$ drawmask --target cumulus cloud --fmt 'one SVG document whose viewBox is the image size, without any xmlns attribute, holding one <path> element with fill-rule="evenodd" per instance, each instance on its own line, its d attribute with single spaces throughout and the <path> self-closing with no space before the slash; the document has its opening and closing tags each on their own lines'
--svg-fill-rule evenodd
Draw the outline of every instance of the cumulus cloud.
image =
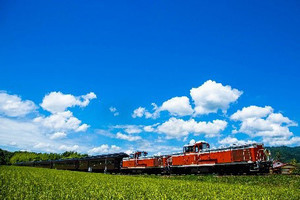
<svg viewBox="0 0 300 200">
<path fill-rule="evenodd" d="M 116 138 L 124 140 L 132 141 L 136 141 L 142 139 L 140 136 L 136 136 L 123 134 L 120 132 L 119 131 L 116 135 Z"/>
<path fill-rule="evenodd" d="M 92 92 L 82 96 L 76 97 L 70 94 L 64 94 L 60 92 L 52 92 L 45 96 L 40 107 L 52 113 L 48 116 L 40 116 L 33 119 L 33 122 L 40 126 L 40 127 L 45 128 L 50 132 L 63 132 L 66 134 L 71 131 L 74 132 L 85 132 L 90 126 L 86 124 L 82 124 L 82 121 L 75 117 L 72 112 L 66 109 L 70 107 L 78 106 L 83 107 L 87 106 L 89 104 L 90 100 L 96 98 L 96 95 Z M 51 136 L 57 139 L 60 137 Z"/>
<path fill-rule="evenodd" d="M 150 118 L 155 119 L 159 117 L 160 111 L 158 107 L 155 103 L 150 104 L 153 106 L 153 111 L 152 113 L 147 110 L 146 108 L 142 107 L 140 107 L 134 110 L 132 116 L 134 118 L 140 118 L 144 116 L 146 117 L 144 118 Z"/>
<path fill-rule="evenodd" d="M 79 147 L 78 145 L 67 146 L 69 145 L 61 145 L 60 147 L 59 145 L 59 150 L 64 151 L 76 151 L 80 148 Z"/>
<path fill-rule="evenodd" d="M 194 135 L 205 134 L 206 137 L 213 137 L 217 135 L 226 128 L 227 124 L 227 122 L 222 120 L 213 120 L 213 122 L 197 122 L 193 119 L 186 121 L 182 119 L 178 119 L 173 117 L 167 121 L 157 127 L 157 131 L 160 133 L 163 133 L 167 135 L 167 138 L 181 138 L 190 134 L 193 133 Z"/>
<path fill-rule="evenodd" d="M 71 139 L 67 139 L 63 142 L 59 140 L 50 139 L 49 134 L 49 130 L 43 129 L 37 124 L 32 122 L 32 120 L 24 119 L 25 120 L 5 118 L 0 117 L 0 140 L 2 146 L 13 146 L 18 149 L 26 149 L 32 151 L 55 152 L 61 152 L 67 150 L 64 148 L 59 148 L 63 145 L 68 147 L 76 145 L 77 141 Z M 81 146 L 83 147 L 76 150 L 83 150 L 88 148 Z"/>
<path fill-rule="evenodd" d="M 238 140 L 238 139 L 234 137 L 229 136 L 219 141 L 218 143 L 224 145 L 234 145 L 234 144 L 238 145 L 242 145 L 247 144 L 256 143 L 256 141 L 246 140 L 248 141 L 244 140 Z"/>
<path fill-rule="evenodd" d="M 240 121 L 240 126 L 239 130 L 235 130 L 234 133 L 239 133 L 237 132 L 245 133 L 253 137 L 262 137 L 264 142 L 268 144 L 278 144 L 276 145 L 283 144 L 281 145 L 288 144 L 292 144 L 292 142 L 296 142 L 297 138 L 292 140 L 293 133 L 289 129 L 289 127 L 298 125 L 297 123 L 284 116 L 280 113 L 274 113 L 274 109 L 269 106 L 262 107 L 254 106 L 248 106 L 250 107 L 245 107 L 241 110 L 239 110 L 230 117 L 233 121 Z"/>
<path fill-rule="evenodd" d="M 64 112 L 54 113 L 47 117 L 38 117 L 33 120 L 34 122 L 39 124 L 51 130 L 58 131 L 76 131 L 74 132 L 86 131 L 89 126 L 86 124 L 81 124 L 81 120 L 80 120 L 73 116 L 73 113 L 70 111 L 66 111 Z"/>
<path fill-rule="evenodd" d="M 43 108 L 51 112 L 51 114 L 47 116 L 42 116 L 31 118 L 34 116 L 29 116 L 21 118 L 19 117 L 28 114 L 36 109 L 35 104 L 31 101 L 24 101 L 19 97 L 15 95 L 7 95 L 2 92 L 0 96 L 0 114 L 4 112 L 4 116 L 0 117 L 0 137 L 1 145 L 6 146 L 10 146 L 14 143 L 14 148 L 30 149 L 35 151 L 58 152 L 65 150 L 75 150 L 80 149 L 76 143 L 76 139 L 71 139 L 66 138 L 68 134 L 74 132 L 86 131 L 89 125 L 83 123 L 78 118 L 74 117 L 72 112 L 65 109 L 77 105 L 83 107 L 88 105 L 89 101 L 95 97 L 95 93 L 90 93 L 79 97 L 75 97 L 72 95 L 67 95 L 67 103 L 61 103 L 65 100 L 65 96 L 59 92 L 55 92 L 45 96 L 42 105 Z M 83 145 L 80 150 L 87 149 Z M 76 98 L 73 102 L 68 100 Z M 10 118 L 13 116 L 19 116 L 17 118 Z M 63 141 L 58 139 L 65 138 Z M 57 99 L 57 105 L 55 102 Z M 36 112 L 35 114 L 40 114 Z"/>
<path fill-rule="evenodd" d="M 132 117 L 135 118 L 139 118 L 143 117 L 146 111 L 147 110 L 143 107 L 140 107 L 136 109 L 133 111 Z"/>
<path fill-rule="evenodd" d="M 193 88 L 190 90 L 190 94 L 194 103 L 194 107 L 193 109 L 190 103 L 190 99 L 186 96 L 174 97 L 164 102 L 163 102 L 161 106 L 157 106 L 156 104 L 152 103 L 154 112 L 150 112 L 144 107 L 140 107 L 134 110 L 132 116 L 133 118 L 142 117 L 155 119 L 159 117 L 161 111 L 167 111 L 173 116 L 179 116 L 200 115 L 212 113 L 217 113 L 219 109 L 225 114 L 231 103 L 236 102 L 243 92 L 236 89 L 232 88 L 228 85 L 224 86 L 220 83 L 216 83 L 215 81 L 209 80 L 197 88 Z"/>
<path fill-rule="evenodd" d="M 227 109 L 228 109 L 230 104 L 236 101 L 241 96 L 243 92 L 236 89 L 232 89 L 230 85 L 224 86 L 220 83 L 216 83 L 215 81 L 209 80 L 204 83 L 204 84 L 197 88 L 193 88 L 190 90 L 190 94 L 194 102 L 195 106 L 194 111 L 195 109 L 195 113 L 200 115 L 202 114 L 217 113 L 218 110 L 222 110 L 223 113 L 226 113 Z"/>
<path fill-rule="evenodd" d="M 109 108 L 110 112 L 112 112 L 114 116 L 118 116 L 119 114 L 119 113 L 115 107 L 111 107 Z"/>
<path fill-rule="evenodd" d="M 162 106 L 158 107 L 155 103 L 150 104 L 153 106 L 153 112 L 149 112 L 145 107 L 140 107 L 134 110 L 132 116 L 134 118 L 140 118 L 142 117 L 155 119 L 159 117 L 160 116 L 160 112 L 164 111 L 168 111 L 171 115 L 176 116 L 185 116 L 193 114 L 193 110 L 190 104 L 189 98 L 185 96 L 181 96 L 183 97 L 174 97 L 164 102 L 163 102 Z"/>
<path fill-rule="evenodd" d="M 152 141 L 146 140 L 136 141 L 131 147 L 130 145 L 127 152 L 129 153 L 132 152 L 137 149 L 142 149 L 142 150 L 147 152 L 150 154 L 156 154 L 159 152 L 163 155 L 179 152 L 182 152 L 182 147 L 177 146 L 165 145 L 158 144 Z"/>
<path fill-rule="evenodd" d="M 97 154 L 114 153 L 119 152 L 121 148 L 115 145 L 113 145 L 109 146 L 108 144 L 104 144 L 98 147 L 93 148 L 88 151 L 88 154 L 94 155 Z"/>
<path fill-rule="evenodd" d="M 9 117 L 17 117 L 24 116 L 35 111 L 37 108 L 37 106 L 32 101 L 28 100 L 22 100 L 19 96 L 15 95 L 10 95 L 5 92 L 1 91 L 3 92 L 0 91 L 0 114 L 2 114 Z"/>
<path fill-rule="evenodd" d="M 41 142 L 36 144 L 32 147 L 35 149 L 45 149 L 47 151 L 52 151 L 50 149 L 51 145 L 49 143 L 45 143 Z"/>
<path fill-rule="evenodd" d="M 156 128 L 160 123 L 156 123 L 156 124 L 144 126 L 143 129 L 145 132 L 155 132 Z"/>
<path fill-rule="evenodd" d="M 163 103 L 159 110 L 162 111 L 166 110 L 166 111 L 170 112 L 171 115 L 178 116 L 182 116 L 191 115 L 193 112 L 193 110 L 190 104 L 189 98 L 185 96 L 181 97 L 175 97 L 168 100 Z"/>
<path fill-rule="evenodd" d="M 285 137 L 265 137 L 263 138 L 263 142 L 271 146 L 277 146 L 286 145 L 284 146 L 296 145 L 294 144 L 299 145 L 300 143 L 300 137 L 294 136 L 296 137 L 289 137 L 291 138 Z"/>
<path fill-rule="evenodd" d="M 269 114 L 273 112 L 273 108 L 270 106 L 261 107 L 255 106 L 248 106 L 250 107 L 245 107 L 241 110 L 239 110 L 235 113 L 232 115 L 231 115 L 230 119 L 235 120 L 243 120 L 251 118 L 259 118 L 268 116 Z"/>
<path fill-rule="evenodd" d="M 97 130 L 96 133 L 100 135 L 107 136 L 105 137 L 120 139 L 130 141 L 135 141 L 143 139 L 139 136 L 136 136 L 132 134 L 139 133 L 143 130 L 138 129 L 137 128 L 135 132 L 133 128 L 131 131 L 127 131 L 129 132 L 128 134 L 124 134 L 121 132 L 120 131 L 115 134 L 107 130 Z M 119 125 L 115 126 L 119 128 L 116 129 L 122 129 L 123 131 L 127 129 L 127 128 L 124 127 L 133 126 L 133 127 L 136 125 Z"/>
<path fill-rule="evenodd" d="M 59 139 L 64 138 L 68 135 L 64 132 L 57 132 L 53 134 L 50 136 L 50 139 Z"/>
<path fill-rule="evenodd" d="M 99 135 L 101 135 L 107 137 L 114 138 L 115 136 L 113 133 L 108 130 L 104 129 L 98 129 L 94 132 L 97 133 Z"/>
<path fill-rule="evenodd" d="M 114 125 L 116 126 L 112 126 L 111 128 L 116 129 L 123 129 L 126 133 L 131 134 L 137 134 L 142 132 L 142 129 L 140 129 L 144 126 L 140 125 Z"/>
<path fill-rule="evenodd" d="M 70 94 L 64 94 L 60 92 L 52 92 L 50 93 L 44 97 L 42 103 L 40 104 L 42 108 L 52 113 L 63 112 L 67 109 L 67 108 L 76 106 L 85 107 L 89 104 L 90 100 L 95 99 L 96 97 L 95 93 L 91 92 L 85 95 L 79 96 L 74 96 Z"/>
</svg>

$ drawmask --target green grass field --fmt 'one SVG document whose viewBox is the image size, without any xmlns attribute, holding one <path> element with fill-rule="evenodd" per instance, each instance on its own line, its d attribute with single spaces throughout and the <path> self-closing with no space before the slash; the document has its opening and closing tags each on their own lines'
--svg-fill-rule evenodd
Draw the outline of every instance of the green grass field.
<svg viewBox="0 0 300 200">
<path fill-rule="evenodd" d="M 142 175 L 138 176 L 118 175 L 111 175 L 71 171 L 65 171 L 27 167 L 5 166 L 0 166 L 0 199 L 127 199 L 211 199 L 291 199 L 300 200 L 300 185 L 299 176 L 270 175 L 266 176 L 210 176 L 170 176 Z"/>
</svg>

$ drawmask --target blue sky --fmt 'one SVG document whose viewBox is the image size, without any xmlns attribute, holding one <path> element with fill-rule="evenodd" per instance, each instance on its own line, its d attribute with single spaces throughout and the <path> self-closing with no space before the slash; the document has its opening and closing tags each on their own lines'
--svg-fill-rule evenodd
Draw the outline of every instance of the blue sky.
<svg viewBox="0 0 300 200">
<path fill-rule="evenodd" d="M 34 1 L 1 1 L 0 12 L 0 147 L 9 150 L 21 150 L 61 152 L 65 150 L 73 150 L 95 154 L 134 150 L 146 150 L 153 154 L 180 151 L 182 146 L 192 140 L 206 140 L 216 147 L 233 143 L 262 142 L 266 145 L 281 145 L 296 146 L 300 144 L 299 113 L 300 37 L 300 5 L 298 1 L 246 1 L 219 2 L 201 1 L 128 2 L 124 1 L 108 2 L 91 1 L 87 2 L 61 1 L 54 2 Z M 192 88 L 196 88 L 193 97 L 190 92 Z M 158 107 L 153 110 L 152 102 Z"/>
</svg>

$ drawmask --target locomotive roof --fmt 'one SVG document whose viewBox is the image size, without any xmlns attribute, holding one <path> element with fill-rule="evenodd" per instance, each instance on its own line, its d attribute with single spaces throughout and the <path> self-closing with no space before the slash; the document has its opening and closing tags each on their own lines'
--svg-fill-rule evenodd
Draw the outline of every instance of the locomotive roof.
<svg viewBox="0 0 300 200">
<path fill-rule="evenodd" d="M 236 144 L 226 147 L 214 148 L 203 150 L 206 151 L 219 151 L 231 149 L 236 149 L 245 148 L 257 145 L 264 145 L 261 143 L 248 143 L 250 144 L 238 145 L 234 145 Z"/>
<path fill-rule="evenodd" d="M 188 144 L 184 145 L 184 147 L 189 146 L 194 146 L 195 144 L 204 143 L 208 144 L 208 142 L 204 141 L 198 141 L 192 144 Z"/>
</svg>

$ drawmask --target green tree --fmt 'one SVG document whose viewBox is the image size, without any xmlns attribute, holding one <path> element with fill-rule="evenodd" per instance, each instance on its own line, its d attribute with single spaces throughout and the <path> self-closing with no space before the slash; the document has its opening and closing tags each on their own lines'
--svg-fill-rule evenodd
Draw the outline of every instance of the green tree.
<svg viewBox="0 0 300 200">
<path fill-rule="evenodd" d="M 295 165 L 297 164 L 297 160 L 295 158 L 291 160 L 290 164 Z"/>
</svg>

